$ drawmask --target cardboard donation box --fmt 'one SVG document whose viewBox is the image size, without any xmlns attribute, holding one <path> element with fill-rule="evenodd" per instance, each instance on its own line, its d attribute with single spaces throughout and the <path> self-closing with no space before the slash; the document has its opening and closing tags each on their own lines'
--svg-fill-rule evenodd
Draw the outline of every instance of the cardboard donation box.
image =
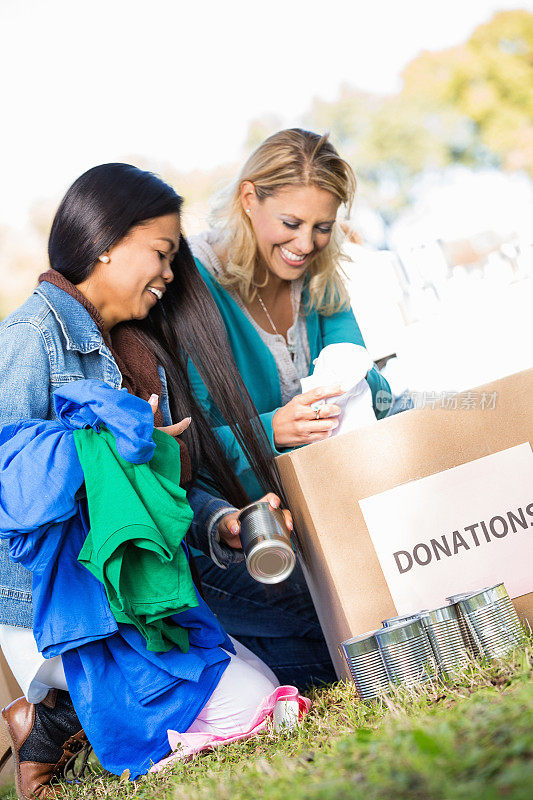
<svg viewBox="0 0 533 800">
<path fill-rule="evenodd" d="M 0 652 L 0 708 L 6 706 L 13 700 L 21 696 L 22 692 L 15 679 L 1 651 Z M 0 786 L 12 781 L 14 772 L 13 760 L 9 759 L 8 761 L 0 771 Z M 7 727 L 3 719 L 0 723 L 0 755 L 5 752 L 10 743 Z"/>
<path fill-rule="evenodd" d="M 521 618 L 533 622 L 533 369 L 460 394 L 430 395 L 424 407 L 387 418 L 365 428 L 284 454 L 277 461 L 298 532 L 304 570 L 338 676 L 350 676 L 337 647 L 343 640 L 379 628 L 383 619 L 443 605 L 447 596 L 504 582 Z"/>
</svg>

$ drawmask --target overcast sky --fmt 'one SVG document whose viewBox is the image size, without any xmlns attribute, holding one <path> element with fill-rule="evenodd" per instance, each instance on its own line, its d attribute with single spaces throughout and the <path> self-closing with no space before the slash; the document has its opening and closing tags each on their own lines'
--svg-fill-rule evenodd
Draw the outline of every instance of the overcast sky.
<svg viewBox="0 0 533 800">
<path fill-rule="evenodd" d="M 37 199 L 61 194 L 80 173 L 98 163 L 123 159 L 134 154 L 171 163 L 181 170 L 208 167 L 238 159 L 250 120 L 267 113 L 277 114 L 287 125 L 296 124 L 315 96 L 332 100 L 343 82 L 374 92 L 393 92 L 399 89 L 401 69 L 422 50 L 442 49 L 465 41 L 474 28 L 500 9 L 525 8 L 533 11 L 533 0 L 448 0 L 444 3 L 423 0 L 213 0 L 0 0 L 0 68 L 2 91 L 0 224 L 23 224 L 28 207 Z"/>
</svg>

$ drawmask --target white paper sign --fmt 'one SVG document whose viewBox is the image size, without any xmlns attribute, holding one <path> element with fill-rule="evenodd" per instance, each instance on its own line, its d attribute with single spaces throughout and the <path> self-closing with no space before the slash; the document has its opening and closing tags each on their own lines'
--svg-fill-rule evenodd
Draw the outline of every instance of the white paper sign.
<svg viewBox="0 0 533 800">
<path fill-rule="evenodd" d="M 395 488 L 359 501 L 363 515 L 398 613 L 404 614 L 424 608 L 434 608 L 445 604 L 445 597 L 460 592 L 479 589 L 503 581 L 511 598 L 533 592 L 533 454 L 529 442 L 508 449 Z"/>
</svg>

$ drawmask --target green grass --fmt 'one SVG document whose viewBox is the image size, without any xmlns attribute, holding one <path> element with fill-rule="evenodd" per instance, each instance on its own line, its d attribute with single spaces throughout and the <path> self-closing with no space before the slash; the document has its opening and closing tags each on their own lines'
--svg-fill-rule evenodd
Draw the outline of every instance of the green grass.
<svg viewBox="0 0 533 800">
<path fill-rule="evenodd" d="M 300 727 L 282 735 L 271 730 L 246 742 L 237 742 L 134 783 L 103 775 L 96 766 L 92 779 L 78 786 L 65 786 L 60 798 L 103 798 L 114 800 L 131 797 L 164 800 L 248 800 L 264 797 L 273 800 L 424 800 L 529 800 L 533 799 L 533 642 L 530 636 L 527 645 L 500 662 L 473 662 L 453 684 L 434 683 L 422 689 L 399 690 L 386 699 L 368 704 L 358 702 L 351 684 L 339 683 L 312 694 L 313 708 Z M 4 792 L 0 797 L 14 797 L 14 793 Z"/>
</svg>

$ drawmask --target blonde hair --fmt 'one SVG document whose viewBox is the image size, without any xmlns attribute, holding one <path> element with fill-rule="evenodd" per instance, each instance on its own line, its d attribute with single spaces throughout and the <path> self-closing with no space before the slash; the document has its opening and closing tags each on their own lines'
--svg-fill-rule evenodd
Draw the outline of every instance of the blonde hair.
<svg viewBox="0 0 533 800">
<path fill-rule="evenodd" d="M 340 157 L 328 138 L 328 134 L 321 135 L 296 128 L 281 131 L 267 138 L 248 158 L 235 182 L 219 194 L 211 215 L 211 223 L 220 233 L 220 240 L 226 249 L 227 262 L 224 274 L 217 278 L 223 287 L 235 289 L 246 304 L 252 302 L 258 289 L 265 285 L 268 277 L 261 286 L 255 280 L 255 271 L 259 254 L 257 243 L 251 222 L 242 206 L 240 192 L 243 181 L 253 182 L 258 201 L 273 196 L 280 189 L 292 186 L 314 186 L 331 192 L 349 212 L 356 190 L 356 178 L 350 165 Z M 326 316 L 350 306 L 348 293 L 342 278 L 341 262 L 351 260 L 341 252 L 343 233 L 335 224 L 329 243 L 312 262 L 308 270 L 309 310 L 314 309 Z"/>
</svg>

